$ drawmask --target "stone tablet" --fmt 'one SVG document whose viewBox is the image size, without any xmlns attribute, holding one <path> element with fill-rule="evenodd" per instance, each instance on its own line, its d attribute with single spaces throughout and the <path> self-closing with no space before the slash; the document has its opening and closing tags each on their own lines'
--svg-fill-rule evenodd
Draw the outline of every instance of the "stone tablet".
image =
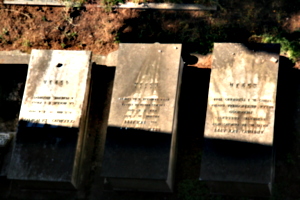
<svg viewBox="0 0 300 200">
<path fill-rule="evenodd" d="M 216 43 L 214 47 L 213 58 L 213 63 L 210 82 L 204 138 L 205 137 L 200 179 L 208 182 L 209 185 L 214 193 L 250 195 L 253 196 L 265 196 L 270 194 L 273 178 L 273 138 L 278 69 L 279 54 L 280 46 L 275 44 L 256 44 L 248 46 L 242 44 L 228 43 Z"/>
<path fill-rule="evenodd" d="M 80 159 L 82 145 L 85 135 L 85 128 L 91 67 L 90 66 L 91 52 L 84 51 L 32 50 L 26 83 L 19 119 L 19 125 L 15 145 L 8 175 L 8 178 L 13 179 L 31 181 L 55 182 L 64 183 L 71 187 L 77 187 L 78 183 L 78 172 L 80 169 Z M 42 186 L 47 188 L 47 185 Z"/>
<path fill-rule="evenodd" d="M 177 103 L 182 70 L 181 51 L 181 44 L 156 44 L 120 44 L 117 69 L 116 72 L 109 118 L 102 172 L 102 176 L 105 177 L 114 189 L 144 190 L 161 191 L 172 191 L 173 168 L 175 153 L 177 110 Z"/>
<path fill-rule="evenodd" d="M 51 5 L 60 6 L 64 5 L 63 1 L 57 0 L 4 0 L 4 4 L 18 4 L 25 5 L 23 4 L 28 5 Z"/>
</svg>

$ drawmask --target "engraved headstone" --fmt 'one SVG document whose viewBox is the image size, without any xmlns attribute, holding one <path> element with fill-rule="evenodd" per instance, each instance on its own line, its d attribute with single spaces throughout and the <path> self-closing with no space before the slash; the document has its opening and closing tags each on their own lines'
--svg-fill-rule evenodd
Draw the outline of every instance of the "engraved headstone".
<svg viewBox="0 0 300 200">
<path fill-rule="evenodd" d="M 210 187 L 213 193 L 258 196 L 270 196 L 274 172 L 273 145 L 274 117 L 276 100 L 278 69 L 279 53 L 280 47 L 276 44 L 255 44 L 246 46 L 242 44 L 228 43 L 217 43 L 214 45 L 213 60 L 210 83 L 204 137 L 204 149 L 201 168 L 200 180 L 206 181 Z"/>
<path fill-rule="evenodd" d="M 48 188 L 52 182 L 53 187 L 56 187 L 57 183 L 68 188 L 73 188 L 78 186 L 78 181 L 81 159 L 81 153 L 83 142 L 85 135 L 85 129 L 90 78 L 90 73 L 91 69 L 90 64 L 91 52 L 84 51 L 32 50 L 24 94 L 20 112 L 18 130 L 9 171 L 8 176 L 9 179 L 38 182 L 29 187 L 38 186 Z M 26 186 L 30 185 L 28 181 Z"/>
<path fill-rule="evenodd" d="M 173 187 L 173 179 L 175 156 L 176 136 L 177 114 L 177 103 L 182 70 L 181 49 L 181 44 L 120 44 L 117 66 L 110 110 L 102 170 L 102 175 L 113 189 L 132 190 L 159 191 L 172 191 Z"/>
</svg>

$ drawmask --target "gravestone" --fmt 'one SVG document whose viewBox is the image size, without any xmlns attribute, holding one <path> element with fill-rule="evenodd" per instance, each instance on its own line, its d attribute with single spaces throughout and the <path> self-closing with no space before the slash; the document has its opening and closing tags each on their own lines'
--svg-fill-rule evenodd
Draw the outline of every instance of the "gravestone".
<svg viewBox="0 0 300 200">
<path fill-rule="evenodd" d="M 78 187 L 81 174 L 79 174 L 81 167 L 81 153 L 86 130 L 86 120 L 91 69 L 90 64 L 91 52 L 83 51 L 32 50 L 24 93 L 19 118 L 18 129 L 11 162 L 7 178 L 27 182 L 23 184 L 27 187 L 54 188 L 59 187 L 60 189 Z"/>
<path fill-rule="evenodd" d="M 102 174 L 109 186 L 116 190 L 164 191 L 168 192 L 172 191 L 173 187 L 174 165 L 176 153 L 176 135 L 177 113 L 178 96 L 182 70 L 181 49 L 181 44 L 163 44 L 155 43 L 153 44 L 120 44 L 118 58 L 118 63 L 115 76 L 110 110 L 102 170 Z"/>
<path fill-rule="evenodd" d="M 277 84 L 279 55 L 280 47 L 276 44 L 255 44 L 246 46 L 242 44 L 228 43 L 216 43 L 214 46 L 212 67 L 210 83 L 204 137 L 204 147 L 201 167 L 200 180 L 206 181 L 208 185 L 213 193 L 238 195 L 261 196 L 270 196 L 274 173 L 273 144 L 274 120 L 276 101 Z"/>
</svg>

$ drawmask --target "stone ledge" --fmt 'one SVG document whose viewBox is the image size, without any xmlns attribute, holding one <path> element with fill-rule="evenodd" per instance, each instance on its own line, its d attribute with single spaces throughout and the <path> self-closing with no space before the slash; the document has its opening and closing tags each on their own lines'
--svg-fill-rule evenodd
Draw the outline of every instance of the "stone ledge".
<svg viewBox="0 0 300 200">
<path fill-rule="evenodd" d="M 13 50 L 15 51 L 0 51 L 0 64 L 28 64 L 30 59 L 30 54 L 26 53 L 24 53 L 18 50 Z M 107 55 L 108 56 L 94 54 L 92 57 L 92 62 L 96 63 L 97 65 L 116 66 L 117 64 L 117 59 L 118 51 L 114 51 Z"/>
<path fill-rule="evenodd" d="M 120 8 L 141 9 L 148 9 L 167 10 L 217 10 L 217 6 L 215 5 L 207 6 L 200 4 L 185 4 L 165 3 L 140 3 L 126 2 L 128 3 L 120 4 L 111 7 L 116 9 Z M 80 7 L 84 5 L 78 4 L 56 0 L 38 0 L 34 1 L 18 0 L 4 0 L 4 4 L 26 5 L 34 5 L 55 6 L 63 6 L 76 7 Z M 100 5 L 96 5 L 97 7 L 101 7 L 105 8 L 107 6 Z"/>
<path fill-rule="evenodd" d="M 215 5 L 210 6 L 206 6 L 199 4 L 183 4 L 165 3 L 144 3 L 136 4 L 138 3 L 127 2 L 129 3 L 121 4 L 113 7 L 115 8 L 124 8 L 143 9 L 148 9 L 167 10 L 217 10 L 217 6 Z"/>
</svg>

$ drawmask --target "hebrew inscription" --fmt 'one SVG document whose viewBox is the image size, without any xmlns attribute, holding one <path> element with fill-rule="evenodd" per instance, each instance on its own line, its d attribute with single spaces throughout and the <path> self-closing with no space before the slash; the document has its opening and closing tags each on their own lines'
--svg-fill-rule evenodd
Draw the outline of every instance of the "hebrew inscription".
<svg viewBox="0 0 300 200">
<path fill-rule="evenodd" d="M 122 44 L 124 49 L 120 48 L 119 57 L 120 64 L 117 69 L 113 94 L 112 108 L 109 120 L 109 124 L 123 129 L 127 129 L 131 128 L 157 132 L 172 132 L 172 127 L 174 116 L 175 101 L 177 97 L 178 82 L 178 75 L 180 64 L 180 54 L 179 45 L 148 44 L 139 45 L 127 44 Z M 134 52 L 134 50 L 129 50 L 131 53 L 122 55 L 129 46 L 140 49 Z M 168 57 L 175 57 L 175 59 L 169 62 Z M 140 55 L 134 55 L 137 51 Z M 134 60 L 132 59 L 136 56 L 138 59 Z"/>
<path fill-rule="evenodd" d="M 272 144 L 273 140 L 274 118 L 276 99 L 277 80 L 278 68 L 278 62 L 273 61 L 279 59 L 278 53 L 272 52 L 251 50 L 241 44 L 225 44 L 217 43 L 214 48 L 213 59 L 213 66 L 211 76 L 209 92 L 207 114 L 205 132 L 205 136 L 211 138 L 234 140 L 248 142 L 253 142 L 263 144 Z"/>
<path fill-rule="evenodd" d="M 28 126 L 41 126 L 48 125 L 72 127 L 78 127 L 82 112 L 88 82 L 89 78 L 89 66 L 90 52 L 78 51 L 50 51 L 34 50 L 31 57 L 27 81 L 19 119 L 28 122 Z"/>
<path fill-rule="evenodd" d="M 213 120 L 214 132 L 244 133 L 245 134 L 263 134 L 265 129 L 269 126 L 271 110 L 274 111 L 274 103 L 272 100 L 262 99 L 255 99 L 233 98 L 225 98 L 223 102 L 223 98 L 214 98 L 213 101 L 222 101 L 222 104 L 211 104 L 213 110 L 216 111 L 220 108 L 223 108 L 224 112 L 220 112 L 220 116 L 215 116 Z M 268 104 L 264 103 L 265 101 L 269 102 Z"/>
<path fill-rule="evenodd" d="M 133 87 L 134 91 L 130 96 L 126 97 L 119 97 L 120 102 L 122 106 L 127 107 L 127 112 L 125 113 L 123 122 L 121 128 L 141 128 L 150 131 L 160 131 L 160 107 L 166 106 L 169 102 L 169 97 L 161 97 L 164 95 L 159 93 L 159 86 L 159 67 L 154 61 L 154 63 L 142 66 L 142 67 L 137 77 Z"/>
</svg>

